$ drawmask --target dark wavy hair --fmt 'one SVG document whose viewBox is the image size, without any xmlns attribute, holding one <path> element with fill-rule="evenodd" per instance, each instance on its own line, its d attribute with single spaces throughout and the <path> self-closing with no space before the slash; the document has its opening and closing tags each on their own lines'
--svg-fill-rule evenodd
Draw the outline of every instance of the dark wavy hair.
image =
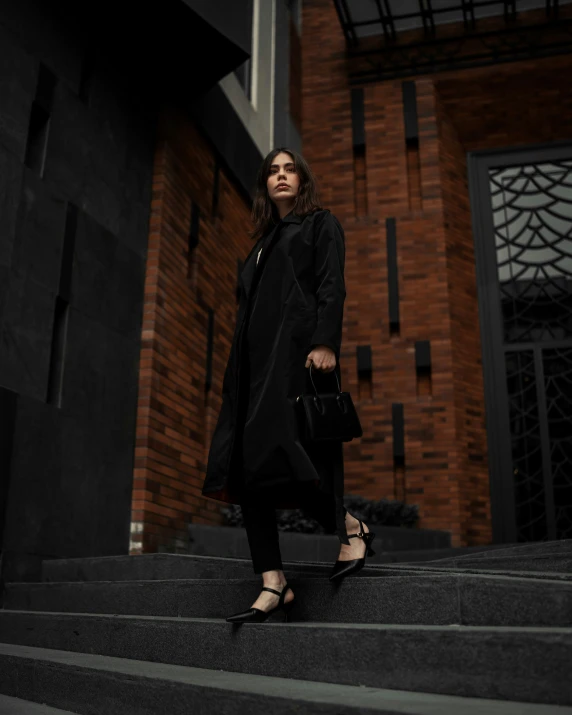
<svg viewBox="0 0 572 715">
<path fill-rule="evenodd" d="M 257 240 L 264 235 L 279 221 L 279 215 L 275 205 L 268 195 L 267 180 L 270 173 L 270 168 L 276 156 L 282 152 L 289 154 L 292 158 L 300 181 L 299 189 L 293 211 L 296 215 L 303 216 L 321 209 L 319 201 L 315 178 L 308 164 L 300 154 L 292 149 L 281 147 L 273 150 L 266 156 L 258 172 L 255 197 L 253 202 L 251 215 L 254 228 L 251 234 L 253 239 Z"/>
</svg>

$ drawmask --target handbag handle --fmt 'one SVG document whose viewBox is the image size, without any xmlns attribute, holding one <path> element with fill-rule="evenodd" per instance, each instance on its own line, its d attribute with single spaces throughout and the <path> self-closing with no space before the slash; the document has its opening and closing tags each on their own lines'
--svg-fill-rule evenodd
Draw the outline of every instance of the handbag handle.
<svg viewBox="0 0 572 715">
<path fill-rule="evenodd" d="M 314 381 L 312 377 L 312 368 L 313 364 L 311 361 L 309 368 L 310 374 L 310 378 L 316 394 L 316 396 L 318 396 L 318 392 L 314 383 Z M 341 389 L 339 381 L 337 374 L 334 369 L 334 373 L 338 387 L 338 391 L 341 395 Z"/>
</svg>

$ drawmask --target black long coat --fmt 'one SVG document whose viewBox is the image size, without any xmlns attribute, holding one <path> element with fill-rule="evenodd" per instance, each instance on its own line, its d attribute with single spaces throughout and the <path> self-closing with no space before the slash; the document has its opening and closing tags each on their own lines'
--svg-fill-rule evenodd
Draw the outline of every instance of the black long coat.
<svg viewBox="0 0 572 715">
<path fill-rule="evenodd" d="M 323 491 L 334 495 L 336 507 L 336 532 L 342 541 L 348 544 L 343 511 L 343 443 L 313 444 L 301 443 L 294 408 L 295 399 L 299 394 L 313 390 L 305 360 L 314 346 L 329 345 L 336 354 L 336 372 L 341 385 L 340 358 L 343 311 L 346 294 L 344 277 L 345 239 L 340 222 L 327 210 L 320 210 L 302 217 L 289 213 L 254 245 L 246 259 L 239 279 L 239 303 L 235 331 L 223 383 L 221 408 L 211 443 L 202 494 L 229 503 L 240 503 L 240 488 L 256 489 L 287 488 L 294 482 L 313 482 Z M 337 390 L 334 372 L 321 373 L 313 368 L 312 375 L 318 392 Z M 281 500 L 274 505 L 283 508 L 298 506 L 295 500 Z M 262 246 L 262 252 L 257 266 L 257 254 Z"/>
</svg>

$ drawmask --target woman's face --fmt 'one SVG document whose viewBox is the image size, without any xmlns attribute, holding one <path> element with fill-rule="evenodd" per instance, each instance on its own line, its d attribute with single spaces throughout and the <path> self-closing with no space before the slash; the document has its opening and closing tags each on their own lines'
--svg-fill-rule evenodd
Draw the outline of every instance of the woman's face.
<svg viewBox="0 0 572 715">
<path fill-rule="evenodd" d="M 270 199 L 274 202 L 290 202 L 293 204 L 299 190 L 300 182 L 298 174 L 296 172 L 293 157 L 284 152 L 280 152 L 273 160 L 267 180 L 267 188 Z"/>
</svg>

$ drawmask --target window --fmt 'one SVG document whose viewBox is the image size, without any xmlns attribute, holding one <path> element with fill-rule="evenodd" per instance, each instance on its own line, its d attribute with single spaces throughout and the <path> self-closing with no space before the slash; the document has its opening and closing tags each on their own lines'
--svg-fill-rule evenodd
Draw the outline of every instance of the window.
<svg viewBox="0 0 572 715">
<path fill-rule="evenodd" d="M 250 57 L 247 61 L 234 70 L 234 72 L 239 82 L 243 88 L 247 97 L 251 100 L 251 77 L 252 73 L 251 68 L 251 61 Z"/>
<path fill-rule="evenodd" d="M 252 61 L 250 57 L 244 63 L 233 71 L 249 100 L 252 98 Z M 251 53 L 252 55 L 253 41 L 253 27 L 254 15 L 253 0 L 248 0 L 247 5 L 247 12 L 251 16 L 250 33 L 250 43 Z"/>
</svg>

